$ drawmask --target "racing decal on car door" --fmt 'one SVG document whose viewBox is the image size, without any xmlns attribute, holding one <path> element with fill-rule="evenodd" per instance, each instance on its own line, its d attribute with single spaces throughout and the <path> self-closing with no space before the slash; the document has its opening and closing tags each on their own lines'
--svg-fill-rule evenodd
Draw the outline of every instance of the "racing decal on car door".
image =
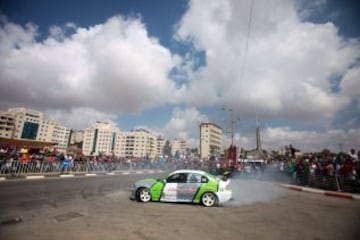
<svg viewBox="0 0 360 240">
<path fill-rule="evenodd" d="M 186 202 L 191 202 L 201 186 L 201 183 L 166 183 L 165 187 L 164 187 L 161 200 L 164 201 L 169 201 L 173 202 L 177 201 Z"/>
<path fill-rule="evenodd" d="M 177 197 L 178 201 L 190 202 L 193 200 L 194 196 L 200 187 L 201 185 L 201 183 L 184 183 L 182 184 L 178 184 L 177 191 Z"/>
<path fill-rule="evenodd" d="M 168 178 L 164 188 L 161 200 L 164 201 L 169 201 L 173 202 L 177 201 L 184 202 L 191 202 L 195 196 L 202 184 L 201 181 L 201 175 L 194 173 L 178 173 L 173 175 Z"/>
<path fill-rule="evenodd" d="M 168 201 L 175 202 L 177 199 L 176 191 L 175 190 L 177 187 L 177 183 L 166 183 L 162 193 L 161 200 L 162 201 Z"/>
</svg>

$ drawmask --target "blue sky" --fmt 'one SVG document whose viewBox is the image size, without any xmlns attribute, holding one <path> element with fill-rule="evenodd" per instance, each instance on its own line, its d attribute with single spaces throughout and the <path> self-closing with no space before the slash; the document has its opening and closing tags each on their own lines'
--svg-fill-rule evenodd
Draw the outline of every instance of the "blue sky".
<svg viewBox="0 0 360 240">
<path fill-rule="evenodd" d="M 229 131 L 228 117 L 231 109 L 235 120 L 235 142 L 239 147 L 254 148 L 256 119 L 260 119 L 264 147 L 276 150 L 287 144 L 292 144 L 303 150 L 311 151 L 326 148 L 338 150 L 340 142 L 346 147 L 360 149 L 359 42 L 359 5 L 357 1 L 311 0 L 231 1 L 185 1 L 147 0 L 129 1 L 77 1 L 69 2 L 50 0 L 2 0 L 0 4 L 0 81 L 1 109 L 22 106 L 42 111 L 66 125 L 76 129 L 86 128 L 96 121 L 111 121 L 125 131 L 138 127 L 145 127 L 170 139 L 184 137 L 192 148 L 198 145 L 198 124 L 203 121 L 213 121 L 224 127 L 225 132 Z M 253 3 L 252 20 L 248 29 L 251 3 Z M 228 134 L 224 140 L 224 147 L 230 142 Z"/>
</svg>

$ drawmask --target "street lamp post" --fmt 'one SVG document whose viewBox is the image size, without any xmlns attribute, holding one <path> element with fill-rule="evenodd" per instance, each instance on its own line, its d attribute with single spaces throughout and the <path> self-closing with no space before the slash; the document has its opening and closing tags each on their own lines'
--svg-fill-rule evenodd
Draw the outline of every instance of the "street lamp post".
<svg viewBox="0 0 360 240">
<path fill-rule="evenodd" d="M 234 127 L 236 119 L 237 121 L 241 120 L 239 118 L 235 119 L 234 118 L 234 112 L 232 108 L 228 108 L 224 106 L 223 108 L 222 106 L 222 110 L 227 111 L 228 116 L 228 120 L 227 124 L 226 129 L 230 129 L 231 143 L 231 145 L 234 145 Z M 228 130 L 227 133 L 229 133 Z"/>
</svg>

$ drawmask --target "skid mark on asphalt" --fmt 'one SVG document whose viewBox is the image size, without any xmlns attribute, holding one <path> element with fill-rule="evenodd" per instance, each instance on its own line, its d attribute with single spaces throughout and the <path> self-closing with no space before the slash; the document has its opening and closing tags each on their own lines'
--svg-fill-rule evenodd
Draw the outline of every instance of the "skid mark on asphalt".
<svg viewBox="0 0 360 240">
<path fill-rule="evenodd" d="M 138 239 L 149 240 L 153 239 L 153 238 L 146 236 L 142 231 L 142 229 L 138 229 L 132 233 L 137 236 Z"/>
<path fill-rule="evenodd" d="M 78 218 L 83 216 L 85 216 L 77 212 L 69 212 L 67 213 L 58 215 L 54 217 L 57 222 L 62 222 L 66 221 L 76 218 Z"/>
<path fill-rule="evenodd" d="M 129 191 L 119 190 L 121 191 L 117 191 L 111 192 L 107 194 L 106 193 L 106 197 L 118 197 L 129 196 Z"/>
</svg>

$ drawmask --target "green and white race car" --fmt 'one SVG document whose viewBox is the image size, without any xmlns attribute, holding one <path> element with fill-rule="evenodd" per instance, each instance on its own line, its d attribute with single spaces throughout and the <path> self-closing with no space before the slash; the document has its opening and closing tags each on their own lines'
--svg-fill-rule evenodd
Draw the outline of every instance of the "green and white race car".
<svg viewBox="0 0 360 240">
<path fill-rule="evenodd" d="M 146 179 L 137 181 L 132 187 L 130 199 L 139 201 L 140 202 L 159 201 L 164 202 L 181 202 L 200 203 L 207 207 L 214 206 L 225 202 L 231 199 L 232 193 L 229 188 L 230 180 L 224 180 L 218 177 L 212 175 L 204 171 L 196 170 L 178 170 L 169 174 L 166 179 Z"/>
</svg>

